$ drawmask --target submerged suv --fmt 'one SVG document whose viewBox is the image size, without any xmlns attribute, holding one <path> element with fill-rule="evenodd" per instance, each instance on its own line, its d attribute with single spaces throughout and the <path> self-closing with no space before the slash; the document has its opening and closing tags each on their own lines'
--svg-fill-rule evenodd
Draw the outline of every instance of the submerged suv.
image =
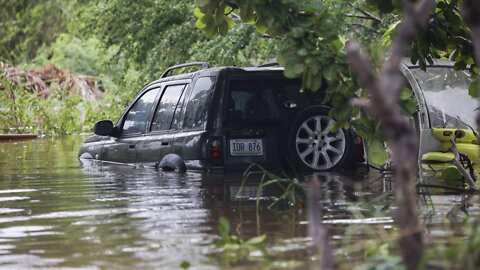
<svg viewBox="0 0 480 270">
<path fill-rule="evenodd" d="M 204 61 L 173 66 L 166 70 L 158 80 L 152 82 L 143 88 L 123 113 L 115 125 L 109 120 L 101 120 L 94 125 L 94 135 L 90 137 L 82 144 L 79 156 L 82 161 L 95 160 L 105 162 L 150 165 L 165 170 L 209 170 L 242 169 L 253 163 L 272 169 L 287 169 L 292 168 L 303 171 L 339 169 L 350 163 L 352 151 L 352 133 L 348 130 L 332 130 L 334 121 L 328 117 L 329 107 L 323 105 L 323 96 L 321 92 L 300 92 L 301 80 L 286 79 L 283 74 L 283 69 L 276 67 L 211 67 Z M 174 70 L 191 66 L 201 66 L 200 70 L 190 73 L 168 76 Z"/>
</svg>

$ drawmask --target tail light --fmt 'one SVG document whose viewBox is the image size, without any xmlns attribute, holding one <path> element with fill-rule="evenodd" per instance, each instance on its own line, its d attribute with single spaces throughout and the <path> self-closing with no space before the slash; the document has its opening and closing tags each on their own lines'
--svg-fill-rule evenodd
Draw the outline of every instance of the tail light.
<svg viewBox="0 0 480 270">
<path fill-rule="evenodd" d="M 355 135 L 354 140 L 354 150 L 353 148 L 354 158 L 355 162 L 360 163 L 365 161 L 364 158 L 365 154 L 364 147 L 363 139 L 359 136 Z"/>
<path fill-rule="evenodd" d="M 222 143 L 221 138 L 216 137 L 211 139 L 210 148 L 210 157 L 213 159 L 218 159 L 222 158 Z"/>
</svg>

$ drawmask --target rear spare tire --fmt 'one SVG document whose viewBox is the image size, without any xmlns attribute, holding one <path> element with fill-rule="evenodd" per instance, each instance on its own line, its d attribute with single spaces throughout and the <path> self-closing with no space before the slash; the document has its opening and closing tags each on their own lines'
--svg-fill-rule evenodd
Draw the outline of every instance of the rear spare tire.
<svg viewBox="0 0 480 270">
<path fill-rule="evenodd" d="M 321 171 L 339 169 L 343 168 L 350 164 L 350 159 L 352 154 L 353 138 L 350 130 L 339 129 L 334 132 L 332 128 L 336 122 L 328 116 L 330 108 L 321 106 L 310 107 L 300 112 L 294 119 L 290 127 L 288 139 L 289 151 L 289 156 L 297 169 L 305 171 Z"/>
</svg>

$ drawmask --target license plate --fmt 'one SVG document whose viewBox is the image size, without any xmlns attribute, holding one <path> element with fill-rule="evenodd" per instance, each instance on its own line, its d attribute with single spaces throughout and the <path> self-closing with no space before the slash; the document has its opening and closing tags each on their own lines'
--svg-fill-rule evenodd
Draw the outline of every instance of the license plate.
<svg viewBox="0 0 480 270">
<path fill-rule="evenodd" d="M 263 154 L 263 147 L 262 140 L 260 139 L 233 139 L 231 140 L 230 141 L 230 152 L 231 156 L 262 156 Z"/>
</svg>

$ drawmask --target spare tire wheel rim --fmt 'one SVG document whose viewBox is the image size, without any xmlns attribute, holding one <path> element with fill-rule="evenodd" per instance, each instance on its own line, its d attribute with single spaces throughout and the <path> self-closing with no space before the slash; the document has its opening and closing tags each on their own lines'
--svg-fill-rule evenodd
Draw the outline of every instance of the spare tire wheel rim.
<svg viewBox="0 0 480 270">
<path fill-rule="evenodd" d="M 305 165 L 316 170 L 327 170 L 339 163 L 344 154 L 346 142 L 345 135 L 342 129 L 339 128 L 336 132 L 333 132 L 333 127 L 335 121 L 326 116 L 320 115 L 316 115 L 306 119 L 298 128 L 296 133 L 295 148 L 299 157 Z"/>
</svg>

